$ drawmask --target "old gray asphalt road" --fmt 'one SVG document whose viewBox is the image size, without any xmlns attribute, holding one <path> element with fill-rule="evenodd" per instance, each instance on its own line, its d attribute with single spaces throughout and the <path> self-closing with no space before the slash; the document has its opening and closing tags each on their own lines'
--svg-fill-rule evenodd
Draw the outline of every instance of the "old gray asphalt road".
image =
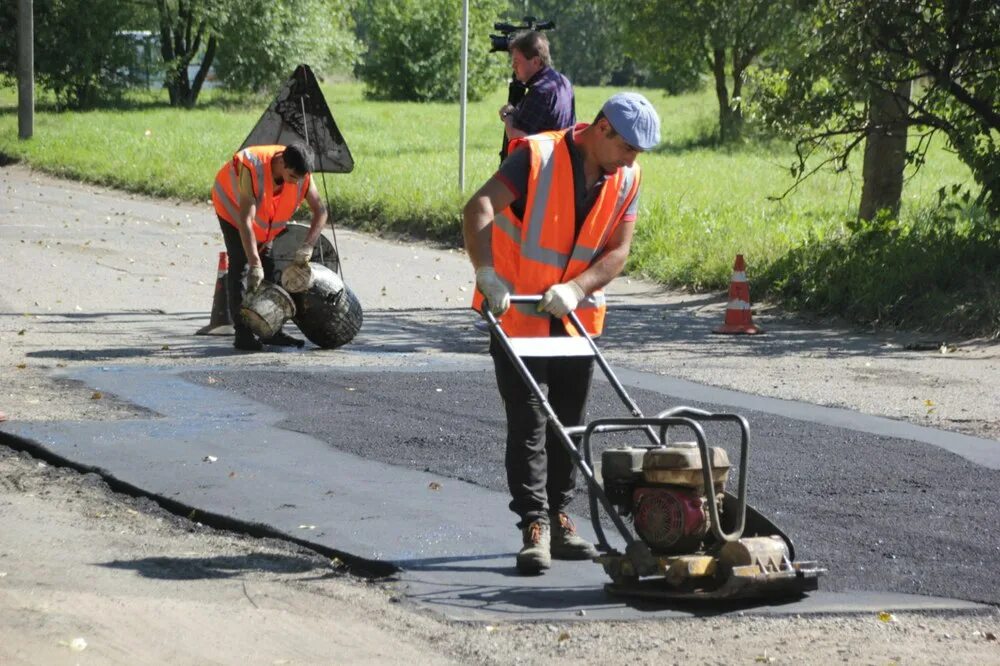
<svg viewBox="0 0 1000 666">
<path fill-rule="evenodd" d="M 603 595 L 604 572 L 590 563 L 560 563 L 543 578 L 519 578 L 510 566 L 517 540 L 504 495 L 499 406 L 490 370 L 482 358 L 439 363 L 402 354 L 394 369 L 348 368 L 304 371 L 214 370 L 187 373 L 200 387 L 170 371 L 105 366 L 72 377 L 151 410 L 164 418 L 98 423 L 24 425 L 9 430 L 42 443 L 58 454 L 188 506 L 257 523 L 364 558 L 391 562 L 403 568 L 400 579 L 409 598 L 456 618 L 567 618 L 584 611 L 591 619 L 608 619 L 711 612 L 803 613 L 892 608 L 973 608 L 965 602 L 1000 603 L 1000 541 L 991 512 L 1000 497 L 1000 465 L 984 466 L 928 443 L 781 417 L 788 404 L 761 405 L 777 412 L 739 410 L 751 420 L 755 443 L 751 459 L 751 502 L 782 525 L 796 541 L 799 559 L 820 559 L 831 571 L 817 594 L 793 603 L 717 609 L 623 603 Z M 731 410 L 647 389 L 632 389 L 633 397 L 650 412 L 682 402 L 718 411 Z M 621 414 L 608 385 L 597 384 L 590 417 Z M 965 437 L 966 452 L 974 457 L 993 443 Z M 632 371 L 629 382 L 663 380 Z M 709 431 L 722 444 L 726 433 Z"/>
</svg>

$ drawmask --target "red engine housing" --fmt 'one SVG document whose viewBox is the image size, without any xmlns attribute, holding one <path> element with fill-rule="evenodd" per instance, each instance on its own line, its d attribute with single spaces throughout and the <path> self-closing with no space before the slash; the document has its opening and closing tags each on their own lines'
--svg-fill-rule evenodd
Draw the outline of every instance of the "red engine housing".
<svg viewBox="0 0 1000 666">
<path fill-rule="evenodd" d="M 709 528 L 706 499 L 691 489 L 677 486 L 640 486 L 635 489 L 633 495 L 633 518 L 636 531 L 654 552 L 666 554 L 692 553 L 698 550 Z"/>
</svg>

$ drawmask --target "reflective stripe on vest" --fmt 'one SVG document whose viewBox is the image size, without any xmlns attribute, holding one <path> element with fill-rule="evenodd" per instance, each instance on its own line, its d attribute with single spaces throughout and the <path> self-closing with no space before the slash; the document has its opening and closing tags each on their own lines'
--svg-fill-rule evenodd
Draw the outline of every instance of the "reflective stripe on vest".
<svg viewBox="0 0 1000 666">
<path fill-rule="evenodd" d="M 531 155 L 524 221 L 517 218 L 510 207 L 494 216 L 491 234 L 494 265 L 500 278 L 515 294 L 540 294 L 554 284 L 570 280 L 585 271 L 601 253 L 622 219 L 637 190 L 640 177 L 638 165 L 621 168 L 607 178 L 576 238 L 574 196 L 566 196 L 574 187 L 571 159 L 565 141 L 565 132 L 547 132 L 526 138 Z M 550 315 L 538 312 L 534 304 L 515 304 L 501 319 L 507 334 L 516 337 L 538 337 L 550 335 Z M 581 301 L 575 312 L 590 334 L 599 335 L 603 329 L 606 302 L 602 291 L 597 291 Z M 482 296 L 477 290 L 472 304 L 477 310 L 481 308 Z M 576 331 L 565 317 L 563 323 L 569 333 L 575 335 Z"/>
<path fill-rule="evenodd" d="M 286 229 L 286 224 L 304 199 L 310 183 L 310 174 L 306 174 L 293 188 L 286 186 L 278 197 L 274 198 L 271 165 L 274 155 L 283 150 L 285 146 L 253 146 L 237 152 L 232 159 L 224 165 L 217 174 L 213 188 L 212 197 L 217 214 L 231 224 L 238 227 L 239 211 L 239 165 L 243 165 L 250 173 L 255 197 L 255 215 L 251 223 L 255 238 L 259 243 L 266 243 Z"/>
</svg>

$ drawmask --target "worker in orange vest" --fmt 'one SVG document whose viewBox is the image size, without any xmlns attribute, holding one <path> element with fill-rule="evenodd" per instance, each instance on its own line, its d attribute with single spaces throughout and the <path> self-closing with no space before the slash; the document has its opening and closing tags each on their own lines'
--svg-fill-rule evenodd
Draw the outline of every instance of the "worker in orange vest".
<svg viewBox="0 0 1000 666">
<path fill-rule="evenodd" d="M 542 337 L 574 335 L 575 331 L 566 316 L 573 310 L 591 336 L 602 333 L 606 309 L 602 288 L 623 270 L 630 248 L 638 203 L 640 170 L 635 157 L 659 143 L 659 117 L 650 102 L 638 93 L 619 93 L 607 100 L 592 124 L 579 124 L 570 129 L 533 135 L 512 142 L 511 152 L 495 174 L 470 199 L 462 211 L 465 245 L 477 277 L 473 308 L 489 307 L 511 337 Z M 494 337 L 489 346 L 506 412 L 507 430 L 505 459 L 511 510 L 518 515 L 523 544 L 515 562 L 522 573 L 537 573 L 551 566 L 551 559 L 590 559 L 598 554 L 593 545 L 579 536 L 565 511 L 575 491 L 575 466 L 555 434 L 547 431 L 546 415 Z M 548 400 L 564 427 L 583 423 L 593 368 L 593 357 L 525 357 L 524 361 L 535 380 L 548 390 Z M 543 294 L 539 304 L 510 304 L 510 294 Z"/>
<path fill-rule="evenodd" d="M 287 223 L 304 200 L 308 203 L 312 216 L 309 230 L 289 269 L 307 271 L 313 248 L 327 220 L 327 211 L 311 178 L 316 158 L 313 151 L 306 143 L 296 142 L 289 145 L 252 146 L 238 152 L 216 174 L 212 197 L 229 257 L 227 284 L 228 301 L 235 332 L 234 347 L 245 351 L 260 351 L 264 344 L 302 347 L 304 342 L 282 332 L 266 340 L 258 340 L 239 315 L 245 293 L 254 291 L 264 279 L 272 281 L 274 266 L 270 254 L 271 241 L 285 229 Z M 246 269 L 245 290 L 243 275 Z"/>
</svg>

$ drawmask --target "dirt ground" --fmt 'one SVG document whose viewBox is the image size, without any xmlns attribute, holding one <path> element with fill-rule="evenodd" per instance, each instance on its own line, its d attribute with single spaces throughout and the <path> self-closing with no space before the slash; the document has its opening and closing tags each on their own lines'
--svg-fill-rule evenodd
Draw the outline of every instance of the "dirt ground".
<svg viewBox="0 0 1000 666">
<path fill-rule="evenodd" d="M 168 513 L 150 501 L 116 494 L 94 475 L 81 475 L 0 446 L 0 664 L 63 664 L 578 663 L 583 660 L 617 664 L 831 664 L 1000 663 L 1000 617 L 995 611 L 977 615 L 914 614 L 776 618 L 736 617 L 618 623 L 608 622 L 467 624 L 449 622 L 405 604 L 390 582 L 351 577 L 340 564 L 284 541 L 257 539 L 211 529 Z M 47 178 L 17 166 L 0 169 L 0 238 L 7 250 L 1 264 L 4 288 L 0 295 L 0 410 L 12 420 L 105 420 L 141 416 L 135 407 L 54 375 L 73 368 L 126 364 L 234 367 L 358 363 L 337 355 L 231 354 L 223 341 L 194 340 L 189 333 L 205 322 L 220 236 L 207 208 L 146 199 Z M 631 345 L 628 354 L 642 353 L 651 370 L 763 394 L 836 405 L 996 438 L 996 384 L 998 351 L 995 342 L 973 341 L 941 354 L 906 350 L 906 338 L 798 328 L 775 313 L 766 321 L 774 332 L 768 354 L 742 341 L 699 340 L 681 325 L 656 339 Z M 472 276 L 459 252 L 338 232 L 349 278 L 366 308 L 445 308 L 467 305 Z M 664 304 L 655 317 L 685 317 L 695 325 L 720 318 L 722 300 L 666 294 L 636 280 L 615 286 L 634 301 Z M 419 302 L 402 293 L 396 275 L 418 264 Z"/>
</svg>

